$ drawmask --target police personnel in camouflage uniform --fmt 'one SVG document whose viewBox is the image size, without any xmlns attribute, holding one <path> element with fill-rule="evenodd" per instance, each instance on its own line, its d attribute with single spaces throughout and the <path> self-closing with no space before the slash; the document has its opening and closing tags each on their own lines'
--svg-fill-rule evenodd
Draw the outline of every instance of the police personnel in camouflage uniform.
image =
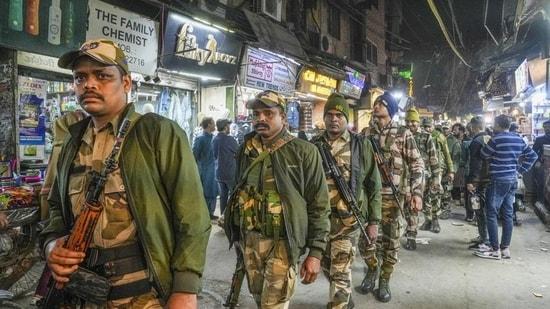
<svg viewBox="0 0 550 309">
<path fill-rule="evenodd" d="M 264 91 L 248 102 L 247 107 L 253 110 L 253 123 L 255 131 L 245 136 L 245 140 L 238 153 L 237 160 L 237 185 L 225 213 L 225 230 L 230 242 L 240 241 L 240 246 L 243 250 L 244 264 L 249 289 L 259 308 L 288 308 L 289 301 L 294 292 L 296 281 L 298 260 L 308 247 L 309 253 L 302 264 L 300 275 L 304 284 L 314 282 L 320 269 L 320 262 L 326 247 L 330 224 L 329 218 L 330 210 L 327 187 L 320 154 L 314 145 L 301 139 L 295 138 L 285 129 L 286 118 L 285 109 L 286 103 L 275 91 Z"/>
<path fill-rule="evenodd" d="M 393 177 L 393 183 L 399 190 L 405 188 L 412 193 L 409 203 L 412 211 L 420 211 L 422 207 L 423 185 L 423 174 L 424 164 L 412 134 L 406 127 L 402 127 L 391 120 L 398 110 L 398 105 L 395 99 L 387 92 L 376 99 L 373 110 L 373 123 L 366 133 L 367 137 L 372 138 L 378 144 L 389 170 Z M 380 268 L 379 287 L 377 297 L 381 302 L 388 302 L 391 298 L 389 283 L 391 275 L 398 260 L 397 255 L 400 246 L 401 224 L 399 220 L 400 214 L 399 206 L 392 193 L 390 185 L 383 183 L 382 192 L 382 215 L 377 243 L 367 247 L 360 244 L 359 248 L 368 268 L 367 274 L 358 290 L 362 293 L 367 293 L 374 290 L 375 283 L 378 278 L 378 271 Z M 377 257 L 377 253 L 383 258 L 380 262 Z M 407 175 L 405 180 L 402 175 Z"/>
<path fill-rule="evenodd" d="M 424 176 L 424 205 L 431 202 L 435 192 L 439 192 L 441 187 L 440 180 L 440 174 L 441 172 L 439 164 L 437 151 L 431 135 L 420 128 L 420 118 L 418 112 L 414 107 L 407 111 L 405 120 L 408 128 L 413 133 L 416 144 L 422 156 L 425 165 Z M 407 218 L 407 233 L 406 231 L 407 242 L 404 248 L 410 250 L 416 250 L 416 241 L 418 218 L 417 212 L 411 211 L 410 207 L 405 207 L 404 211 Z"/>
<path fill-rule="evenodd" d="M 83 262 L 89 270 L 107 279 L 111 286 L 107 303 L 96 305 L 83 298 L 84 308 L 163 308 L 197 308 L 197 300 L 211 226 L 203 195 L 199 176 L 185 133 L 175 122 L 154 114 L 140 115 L 134 111 L 133 104 L 126 102 L 132 85 L 125 56 L 119 45 L 109 40 L 101 39 L 88 41 L 78 50 L 67 53 L 59 59 L 59 66 L 73 70 L 75 94 L 80 105 L 90 116 L 70 126 L 68 135 L 61 149 L 57 166 L 57 176 L 49 196 L 50 220 L 40 236 L 48 266 L 56 282 L 64 284 L 73 280 L 71 276 Z M 123 142 L 117 168 L 107 174 L 105 186 L 100 198 L 103 208 L 93 234 L 90 250 L 84 253 L 69 250 L 62 247 L 75 219 L 83 209 L 86 194 L 92 171 L 98 172 L 112 149 L 121 123 L 124 118 L 131 120 L 132 124 Z M 80 290 L 94 287 L 84 280 L 79 286 Z"/>
<path fill-rule="evenodd" d="M 451 159 L 453 163 L 453 168 L 452 172 L 454 176 L 456 176 L 460 165 L 461 160 L 462 148 L 462 141 L 456 136 L 459 134 L 458 129 L 455 130 L 456 126 L 461 124 L 458 123 L 452 126 L 453 130 L 446 135 L 447 143 Z M 453 198 L 452 195 L 453 185 L 454 185 L 453 181 L 448 181 L 443 184 L 444 191 L 441 204 L 442 208 L 441 219 L 448 219 L 450 215 L 451 211 L 451 206 Z M 447 128 L 450 125 L 446 124 Z"/>
<path fill-rule="evenodd" d="M 452 178 L 454 177 L 453 170 L 453 163 L 450 156 L 445 136 L 439 131 L 434 129 L 433 124 L 433 120 L 429 118 L 424 118 L 422 121 L 422 125 L 425 131 L 431 134 L 437 150 L 439 163 L 442 170 L 442 174 L 446 173 L 447 181 L 452 182 Z M 430 192 L 429 197 L 426 201 L 424 211 L 425 221 L 420 228 L 422 230 L 430 230 L 435 233 L 439 233 L 441 229 L 438 220 L 441 210 L 441 200 L 443 192 L 442 187 L 437 191 Z"/>
<path fill-rule="evenodd" d="M 375 241 L 378 231 L 377 225 L 380 220 L 381 204 L 381 182 L 379 172 L 375 162 L 371 143 L 364 136 L 348 131 L 349 105 L 341 94 L 333 93 L 328 99 L 324 108 L 324 119 L 326 131 L 312 139 L 312 143 L 327 143 L 336 162 L 350 188 L 355 194 L 358 206 L 366 216 L 363 222 L 367 224 L 366 229 L 371 241 Z M 331 229 L 328 246 L 322 261 L 322 266 L 330 281 L 330 301 L 327 308 L 354 308 L 351 299 L 351 286 L 352 278 L 351 271 L 360 230 L 356 223 L 356 219 L 339 192 L 333 178 L 327 178 L 331 210 Z"/>
</svg>

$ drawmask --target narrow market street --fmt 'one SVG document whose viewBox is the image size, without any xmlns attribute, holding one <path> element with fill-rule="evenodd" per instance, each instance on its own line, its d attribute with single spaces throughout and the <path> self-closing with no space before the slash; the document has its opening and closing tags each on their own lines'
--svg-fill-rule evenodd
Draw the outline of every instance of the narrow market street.
<svg viewBox="0 0 550 309">
<path fill-rule="evenodd" d="M 439 235 L 426 231 L 419 231 L 418 240 L 418 250 L 410 252 L 401 248 L 399 256 L 400 260 L 391 282 L 393 297 L 392 301 L 386 304 L 380 303 L 371 295 L 364 296 L 354 292 L 353 297 L 357 308 L 416 308 L 420 309 L 441 308 L 550 308 L 550 234 L 530 208 L 524 213 L 518 213 L 523 222 L 522 226 L 515 228 L 512 243 L 512 259 L 496 261 L 477 258 L 467 248 L 469 239 L 476 236 L 476 227 L 464 221 L 463 208 L 454 208 L 452 218 L 441 222 L 442 230 Z M 218 302 L 224 299 L 229 288 L 235 261 L 235 253 L 227 250 L 227 241 L 223 232 L 218 226 L 214 225 L 209 244 L 205 274 L 205 287 L 199 308 L 223 308 Z M 316 282 L 308 286 L 299 284 L 294 297 L 289 308 L 324 308 L 328 299 L 328 282 L 324 276 L 319 276 Z M 363 277 L 363 262 L 357 259 L 354 264 L 353 282 L 355 286 L 360 284 Z M 255 308 L 253 300 L 244 285 L 241 295 L 241 308 Z"/>
</svg>

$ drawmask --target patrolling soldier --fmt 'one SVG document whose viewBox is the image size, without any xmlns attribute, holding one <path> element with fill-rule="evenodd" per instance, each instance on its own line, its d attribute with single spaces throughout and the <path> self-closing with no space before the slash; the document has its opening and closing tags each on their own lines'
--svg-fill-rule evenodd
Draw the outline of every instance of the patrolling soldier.
<svg viewBox="0 0 550 309">
<path fill-rule="evenodd" d="M 413 134 L 417 146 L 423 159 L 425 168 L 424 171 L 424 205 L 429 204 L 437 192 L 441 190 L 440 178 L 441 172 L 436 148 L 433 140 L 430 134 L 423 131 L 420 127 L 420 119 L 418 111 L 414 108 L 411 108 L 406 115 L 406 125 Z M 410 250 L 416 250 L 416 241 L 418 218 L 417 212 L 413 212 L 408 206 L 404 209 L 408 225 L 406 233 L 407 241 L 404 248 Z"/>
<path fill-rule="evenodd" d="M 252 109 L 254 132 L 247 134 L 237 156 L 237 177 L 238 181 L 225 214 L 225 231 L 231 244 L 238 240 L 243 251 L 244 267 L 247 278 L 249 290 L 259 308 L 288 308 L 290 299 L 295 290 L 298 260 L 308 247 L 309 253 L 302 265 L 300 272 L 302 283 L 307 284 L 314 282 L 320 269 L 320 261 L 327 245 L 327 237 L 330 229 L 328 191 L 320 154 L 313 144 L 293 137 L 285 128 L 285 101 L 275 91 L 264 91 L 247 103 L 247 108 Z"/>
<path fill-rule="evenodd" d="M 153 308 L 196 308 L 211 226 L 205 204 L 197 168 L 185 133 L 175 122 L 152 113 L 140 115 L 135 112 L 133 104 L 127 102 L 132 83 L 124 53 L 116 43 L 105 39 L 86 41 L 80 49 L 66 53 L 59 59 L 58 66 L 73 70 L 75 94 L 79 104 L 90 116 L 68 127 L 68 134 L 59 152 L 56 175 L 49 197 L 49 221 L 40 238 L 48 266 L 57 285 L 64 285 L 64 292 L 79 296 L 78 302 L 85 308 L 126 308 L 130 307 Z M 132 121 L 120 149 L 118 162 L 106 175 L 104 188 L 98 184 L 94 191 L 101 187 L 99 220 L 91 232 L 91 247 L 86 253 L 65 248 L 66 237 L 71 231 L 75 218 L 89 209 L 85 201 L 90 190 L 88 184 L 95 180 L 98 171 L 103 169 L 110 151 L 120 140 L 117 136 L 124 119 Z M 96 283 L 106 281 L 109 289 L 100 289 Z M 46 301 L 45 308 L 57 308 Z M 83 271 L 82 264 L 90 271 Z"/>
<path fill-rule="evenodd" d="M 453 164 L 452 170 L 449 171 L 454 175 L 449 181 L 449 177 L 445 177 L 444 181 L 442 181 L 443 191 L 442 199 L 441 204 L 442 211 L 439 219 L 445 220 L 449 218 L 451 213 L 452 192 L 453 186 L 453 181 L 458 170 L 460 160 L 461 150 L 461 143 L 454 134 L 453 130 L 452 132 L 448 122 L 444 122 L 442 125 L 443 133 L 446 139 L 450 157 Z M 449 174 L 447 170 L 447 175 Z"/>
<path fill-rule="evenodd" d="M 361 294 L 366 294 L 374 290 L 376 280 L 379 279 L 377 298 L 382 302 L 388 302 L 392 299 L 389 283 L 391 275 L 398 260 L 397 256 L 400 245 L 401 225 L 399 219 L 401 211 L 400 206 L 402 199 L 398 194 L 400 189 L 407 188 L 412 194 L 410 201 L 411 211 L 420 211 L 422 207 L 423 183 L 423 174 L 424 164 L 412 134 L 407 128 L 403 127 L 392 121 L 393 116 L 399 111 L 397 101 L 387 92 L 376 99 L 373 110 L 373 122 L 365 134 L 375 146 L 375 153 L 383 162 L 378 164 L 382 180 L 382 213 L 377 243 L 367 247 L 360 242 L 359 248 L 368 268 L 367 273 L 358 290 Z M 392 191 L 392 183 L 397 188 L 397 192 Z M 381 256 L 381 260 L 377 259 L 377 255 Z M 406 180 L 403 175 L 407 175 Z"/>
<path fill-rule="evenodd" d="M 447 172 L 446 179 L 451 182 L 454 175 L 452 172 L 453 168 L 453 164 L 449 152 L 445 136 L 439 131 L 434 129 L 433 120 L 429 118 L 424 118 L 422 121 L 422 125 L 425 131 L 431 134 L 437 150 L 440 167 L 443 173 Z M 440 187 L 438 191 L 431 192 L 425 207 L 424 210 L 425 221 L 419 230 L 430 230 L 435 233 L 439 233 L 441 230 L 438 220 L 441 210 L 441 198 L 444 190 Z"/>
<path fill-rule="evenodd" d="M 358 208 L 361 210 L 362 223 L 366 223 L 366 230 L 370 240 L 375 242 L 378 232 L 378 224 L 381 214 L 381 182 L 371 143 L 364 136 L 356 134 L 348 130 L 349 105 L 341 94 L 333 93 L 328 99 L 324 108 L 324 121 L 326 129 L 324 133 L 313 138 L 312 143 L 323 143 L 328 146 L 346 183 L 356 197 Z M 330 218 L 331 228 L 328 246 L 322 261 L 322 267 L 330 282 L 330 301 L 327 308 L 354 308 L 351 298 L 351 286 L 352 278 L 351 269 L 359 236 L 360 229 L 349 205 L 340 192 L 333 178 L 329 176 L 327 180 L 329 191 L 331 214 Z"/>
</svg>

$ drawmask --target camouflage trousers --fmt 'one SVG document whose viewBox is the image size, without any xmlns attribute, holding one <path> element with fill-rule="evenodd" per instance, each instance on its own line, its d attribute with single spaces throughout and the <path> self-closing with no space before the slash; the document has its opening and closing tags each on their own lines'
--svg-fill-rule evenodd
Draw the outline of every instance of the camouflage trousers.
<svg viewBox="0 0 550 309">
<path fill-rule="evenodd" d="M 350 226 L 346 226 L 337 215 L 331 215 L 331 231 L 329 235 L 329 240 L 325 254 L 322 260 L 322 266 L 324 274 L 328 277 L 330 283 L 329 294 L 329 301 L 328 308 L 347 308 L 351 295 L 352 274 L 351 269 L 356 251 L 355 247 L 357 244 L 360 230 L 356 227 Z"/>
<path fill-rule="evenodd" d="M 405 219 L 407 224 L 405 236 L 409 239 L 416 239 L 418 228 L 418 212 L 416 211 L 411 210 L 410 205 L 409 203 L 409 205 L 405 205 L 404 210 Z"/>
<path fill-rule="evenodd" d="M 448 182 L 442 182 L 443 190 L 443 192 L 441 196 L 441 206 L 440 206 L 442 211 L 450 211 L 451 209 L 452 195 L 451 190 L 452 192 L 452 183 L 450 186 Z"/>
<path fill-rule="evenodd" d="M 284 308 L 288 308 L 290 299 L 294 292 L 296 280 L 296 265 L 290 265 L 289 256 L 287 250 L 286 240 L 274 240 L 263 236 L 257 232 L 252 231 L 246 233 L 244 244 L 240 244 L 244 251 L 244 261 L 245 269 L 249 290 L 253 296 L 258 308 L 280 309 Z"/>
<path fill-rule="evenodd" d="M 382 278 L 389 279 L 398 260 L 398 252 L 400 247 L 401 225 L 399 220 L 400 216 L 400 212 L 399 207 L 392 195 L 382 195 L 382 218 L 380 223 L 377 242 L 367 246 L 363 235 L 360 236 L 359 249 L 364 260 L 370 271 L 376 271 L 379 266 L 381 270 L 380 277 Z"/>
<path fill-rule="evenodd" d="M 155 292 L 152 292 L 138 296 L 123 299 L 112 301 L 110 301 L 103 305 L 98 305 L 90 303 L 86 303 L 80 308 L 85 309 L 109 309 L 113 308 L 126 309 L 159 309 L 163 308 L 160 301 Z"/>
<path fill-rule="evenodd" d="M 433 191 L 429 189 L 425 191 L 424 198 L 423 212 L 426 220 L 437 219 L 441 213 L 441 201 L 442 193 Z"/>
</svg>

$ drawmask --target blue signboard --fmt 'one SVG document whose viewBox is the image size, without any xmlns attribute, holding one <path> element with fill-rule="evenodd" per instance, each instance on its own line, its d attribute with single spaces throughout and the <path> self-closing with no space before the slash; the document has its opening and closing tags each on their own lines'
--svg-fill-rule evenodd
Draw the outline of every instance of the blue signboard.
<svg viewBox="0 0 550 309">
<path fill-rule="evenodd" d="M 351 68 L 346 66 L 345 68 L 346 72 L 346 80 L 341 80 L 338 91 L 343 94 L 352 98 L 359 99 L 364 86 L 365 86 L 365 75 Z"/>
</svg>

